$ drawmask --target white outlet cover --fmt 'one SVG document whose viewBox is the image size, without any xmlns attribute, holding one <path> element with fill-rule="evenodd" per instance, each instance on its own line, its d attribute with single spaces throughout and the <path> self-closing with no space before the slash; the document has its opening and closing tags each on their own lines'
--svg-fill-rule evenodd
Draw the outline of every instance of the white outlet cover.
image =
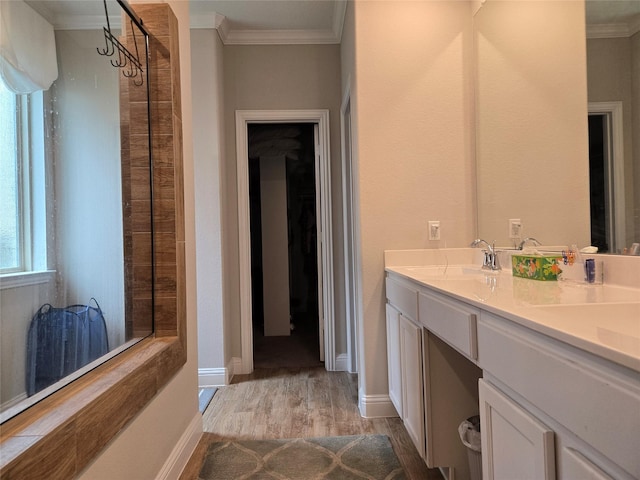
<svg viewBox="0 0 640 480">
<path fill-rule="evenodd" d="M 428 222 L 429 234 L 429 240 L 440 240 L 440 222 L 438 221 L 430 221 Z"/>
<path fill-rule="evenodd" d="M 522 224 L 520 219 L 509 219 L 509 238 L 514 239 L 521 238 L 522 230 Z"/>
</svg>

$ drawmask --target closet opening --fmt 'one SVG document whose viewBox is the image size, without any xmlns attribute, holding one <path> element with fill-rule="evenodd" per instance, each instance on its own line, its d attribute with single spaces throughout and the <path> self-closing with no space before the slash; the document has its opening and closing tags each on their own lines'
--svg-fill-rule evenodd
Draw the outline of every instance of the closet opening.
<svg viewBox="0 0 640 480">
<path fill-rule="evenodd" d="M 317 222 L 318 210 L 316 199 L 316 125 L 312 123 L 252 123 L 247 125 L 248 153 L 251 274 L 251 297 L 254 368 L 300 367 L 321 366 L 320 337 Z"/>
</svg>

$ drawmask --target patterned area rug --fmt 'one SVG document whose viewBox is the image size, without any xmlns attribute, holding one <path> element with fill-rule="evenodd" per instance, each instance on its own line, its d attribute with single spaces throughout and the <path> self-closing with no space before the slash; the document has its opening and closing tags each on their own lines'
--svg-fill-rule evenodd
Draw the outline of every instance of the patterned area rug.
<svg viewBox="0 0 640 480">
<path fill-rule="evenodd" d="M 393 450 L 388 438 L 383 435 L 361 435 L 304 439 L 258 440 L 215 442 L 210 445 L 205 457 L 199 476 L 199 480 L 318 480 L 322 479 L 341 480 L 363 479 L 374 480 L 406 480 L 406 476 Z"/>
</svg>

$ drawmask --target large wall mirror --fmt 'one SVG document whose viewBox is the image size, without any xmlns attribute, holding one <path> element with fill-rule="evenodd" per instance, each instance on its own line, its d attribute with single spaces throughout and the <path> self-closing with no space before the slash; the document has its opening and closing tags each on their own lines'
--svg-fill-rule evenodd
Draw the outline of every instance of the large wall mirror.
<svg viewBox="0 0 640 480">
<path fill-rule="evenodd" d="M 597 245 L 602 253 L 622 253 L 635 242 L 640 242 L 640 125 L 640 1 L 508 1 L 486 0 L 474 15 L 477 103 L 476 107 L 478 196 L 478 235 L 503 246 L 514 246 L 525 237 L 534 237 L 546 245 Z M 519 235 L 511 235 L 510 220 L 518 220 L 522 227 Z"/>
<path fill-rule="evenodd" d="M 2 2 L 2 26 L 11 25 L 1 39 L 14 47 L 10 55 L 2 59 L 0 90 L 2 113 L 0 124 L 1 143 L 0 284 L 1 371 L 0 398 L 2 422 L 23 410 L 153 332 L 153 269 L 150 130 L 148 112 L 147 35 L 126 4 L 115 0 L 29 1 Z"/>
</svg>

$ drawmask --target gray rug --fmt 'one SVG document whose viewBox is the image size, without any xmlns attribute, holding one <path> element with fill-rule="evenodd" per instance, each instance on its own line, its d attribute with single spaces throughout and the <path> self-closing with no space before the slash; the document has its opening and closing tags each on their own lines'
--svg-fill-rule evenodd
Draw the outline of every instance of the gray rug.
<svg viewBox="0 0 640 480">
<path fill-rule="evenodd" d="M 393 450 L 388 438 L 383 435 L 363 435 L 304 439 L 258 440 L 215 442 L 209 446 L 199 476 L 199 480 L 318 480 L 322 479 L 343 480 L 361 479 L 376 480 L 406 480 L 406 476 Z"/>
</svg>

